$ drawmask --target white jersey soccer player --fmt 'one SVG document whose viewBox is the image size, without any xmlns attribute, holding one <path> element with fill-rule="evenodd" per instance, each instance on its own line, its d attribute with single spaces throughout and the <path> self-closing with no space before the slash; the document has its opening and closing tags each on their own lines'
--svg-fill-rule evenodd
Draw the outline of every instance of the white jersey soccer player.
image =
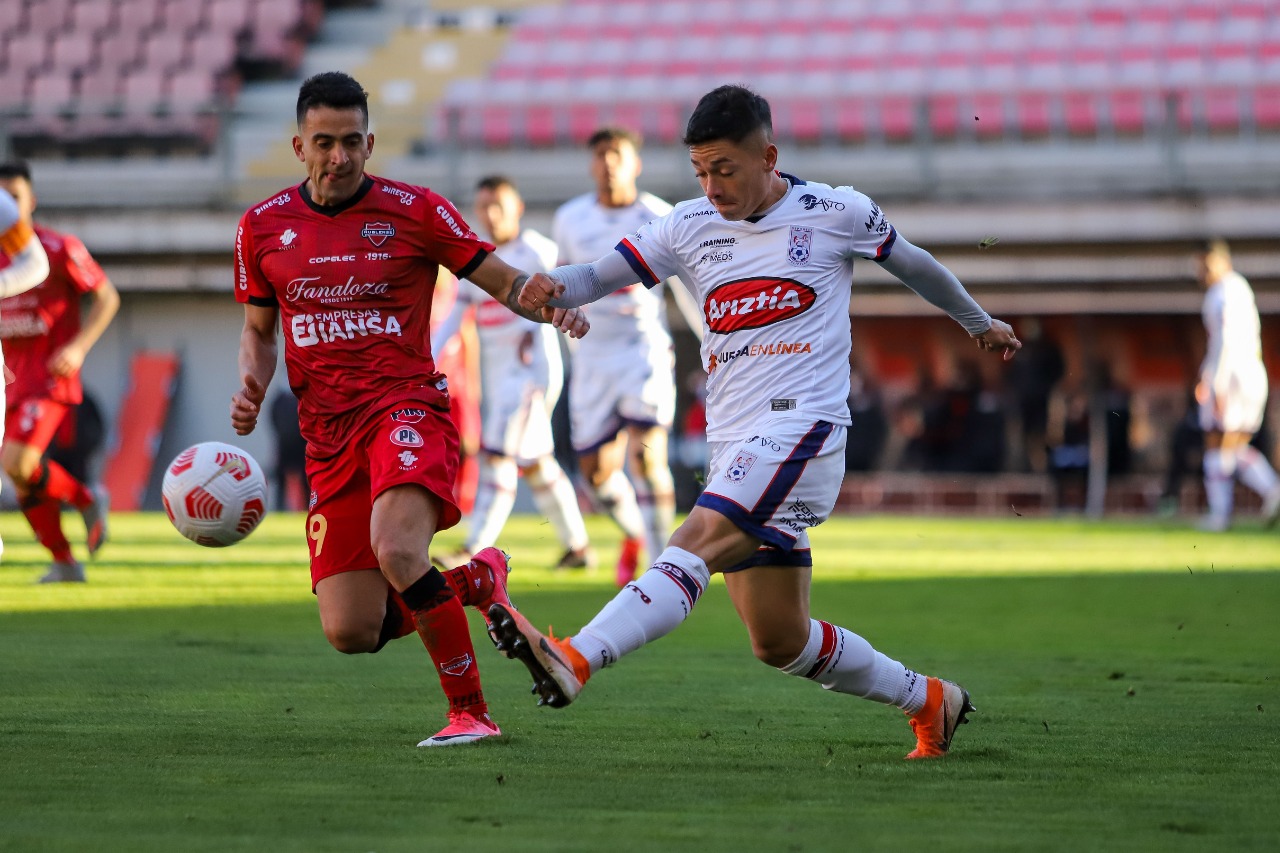
<svg viewBox="0 0 1280 853">
<path fill-rule="evenodd" d="M 712 459 L 705 490 L 651 568 L 608 603 L 586 626 L 566 641 L 543 635 L 521 614 L 497 604 L 489 611 L 499 649 L 525 663 L 543 702 L 559 707 L 574 700 L 594 672 L 675 629 L 688 617 L 714 572 L 724 572 L 726 590 L 748 631 L 754 655 L 782 672 L 818 682 L 826 688 L 896 706 L 909 714 L 917 742 L 908 759 L 942 756 L 971 708 L 968 693 L 957 684 L 911 671 L 844 627 L 809 617 L 812 558 L 806 531 L 825 520 L 833 508 L 844 471 L 850 348 L 849 293 L 856 260 L 872 259 L 961 324 L 984 349 L 1011 357 L 1020 345 L 1009 326 L 988 316 L 944 266 L 899 235 L 871 199 L 850 188 L 808 183 L 778 172 L 769 105 L 744 86 L 722 86 L 703 97 L 689 120 L 685 141 L 705 197 L 682 204 L 623 239 L 611 255 L 528 279 L 519 296 L 523 308 L 597 303 L 636 277 L 649 287 L 674 274 L 681 277 L 704 306 L 703 363 L 709 374 L 707 410 Z"/>
<path fill-rule="evenodd" d="M 1268 379 L 1261 353 L 1260 320 L 1253 291 L 1245 278 L 1231 268 L 1230 252 L 1224 241 L 1210 241 L 1201 259 L 1201 280 L 1206 289 L 1202 306 L 1202 318 L 1207 338 L 1205 354 L 1196 388 L 1201 428 L 1205 431 L 1204 480 L 1209 511 L 1200 528 L 1216 533 L 1230 527 L 1236 477 L 1263 498 L 1263 517 L 1269 526 L 1280 516 L 1280 482 L 1265 455 L 1248 442 L 1261 426 L 1268 396 Z"/>
<path fill-rule="evenodd" d="M 565 550 L 561 565 L 587 561 L 588 536 L 573 486 L 555 459 L 551 415 L 562 391 L 564 370 L 559 341 L 553 328 L 518 316 L 473 283 L 460 279 L 455 304 L 433 335 L 433 352 L 438 352 L 458 330 L 467 311 L 472 311 L 479 341 L 482 397 L 480 476 L 464 548 L 468 557 L 495 543 L 514 506 L 518 477 L 522 472 L 540 512 L 549 520 Z M 535 230 L 522 229 L 514 239 L 496 246 L 495 255 L 517 269 L 543 272 L 555 266 L 557 244 Z"/>
</svg>

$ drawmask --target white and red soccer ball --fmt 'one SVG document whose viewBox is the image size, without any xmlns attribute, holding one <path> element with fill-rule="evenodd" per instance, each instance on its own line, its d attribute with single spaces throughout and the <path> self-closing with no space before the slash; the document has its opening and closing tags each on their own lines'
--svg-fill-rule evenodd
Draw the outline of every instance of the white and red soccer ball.
<svg viewBox="0 0 1280 853">
<path fill-rule="evenodd" d="M 203 546 L 222 547 L 237 543 L 250 534 L 266 514 L 267 484 L 261 468 L 251 455 L 237 447 L 219 442 L 202 442 L 186 449 L 171 462 L 164 476 L 162 494 L 165 511 L 176 529 L 185 537 Z"/>
</svg>

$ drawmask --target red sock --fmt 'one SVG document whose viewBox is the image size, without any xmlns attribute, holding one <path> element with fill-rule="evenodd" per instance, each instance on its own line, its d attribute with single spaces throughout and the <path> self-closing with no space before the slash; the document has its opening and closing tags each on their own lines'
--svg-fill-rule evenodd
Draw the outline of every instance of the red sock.
<svg viewBox="0 0 1280 853">
<path fill-rule="evenodd" d="M 413 613 L 413 622 L 434 663 L 451 711 L 465 710 L 477 716 L 487 712 L 468 624 L 462 601 L 442 574 L 433 569 L 399 594 Z"/>
<path fill-rule="evenodd" d="M 440 573 L 464 605 L 476 605 L 493 595 L 493 574 L 487 567 L 473 562 Z"/>
<path fill-rule="evenodd" d="M 50 498 L 73 506 L 77 509 L 83 509 L 93 502 L 93 496 L 89 489 L 57 463 L 46 459 L 41 462 L 33 472 L 30 481 L 32 492 L 41 491 Z"/>
<path fill-rule="evenodd" d="M 61 502 L 50 498 L 33 501 L 23 501 L 22 511 L 41 545 L 50 551 L 55 561 L 68 562 L 73 560 L 70 544 L 63 533 L 61 523 Z"/>
</svg>

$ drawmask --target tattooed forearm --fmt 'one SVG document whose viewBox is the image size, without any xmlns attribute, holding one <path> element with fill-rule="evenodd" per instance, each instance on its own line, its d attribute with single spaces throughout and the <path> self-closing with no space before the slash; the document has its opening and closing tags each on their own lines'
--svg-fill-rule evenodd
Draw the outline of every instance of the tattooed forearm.
<svg viewBox="0 0 1280 853">
<path fill-rule="evenodd" d="M 530 276 L 525 273 L 520 273 L 515 278 L 512 283 L 505 302 L 506 306 L 513 312 L 520 316 L 540 323 L 545 322 L 540 311 L 530 311 L 519 304 L 518 299 L 521 289 Z"/>
</svg>

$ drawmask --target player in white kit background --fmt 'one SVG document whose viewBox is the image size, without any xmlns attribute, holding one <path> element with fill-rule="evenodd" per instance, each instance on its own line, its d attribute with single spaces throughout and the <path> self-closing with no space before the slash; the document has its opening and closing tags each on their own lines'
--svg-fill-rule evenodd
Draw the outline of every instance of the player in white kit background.
<svg viewBox="0 0 1280 853">
<path fill-rule="evenodd" d="M 479 480 L 460 563 L 495 543 L 512 510 L 519 476 L 524 476 L 540 513 L 547 518 L 565 550 L 556 568 L 584 568 L 593 558 L 573 485 L 554 457 L 554 443 L 550 418 L 563 386 L 563 361 L 554 329 L 518 316 L 473 283 L 462 279 L 451 311 L 433 333 L 432 352 L 439 353 L 460 328 L 465 317 L 472 314 L 479 339 L 482 398 Z M 477 183 L 474 205 L 477 223 L 497 248 L 495 254 L 515 268 L 542 273 L 556 265 L 557 245 L 544 235 L 520 225 L 525 206 L 514 183 L 505 176 L 488 176 Z"/>
<path fill-rule="evenodd" d="M 1280 483 L 1266 456 L 1249 443 L 1261 425 L 1268 395 L 1268 379 L 1261 355 L 1260 320 L 1253 292 L 1245 277 L 1234 271 L 1229 247 L 1224 240 L 1209 240 L 1198 255 L 1198 277 L 1205 290 L 1201 313 L 1207 337 L 1206 350 L 1195 391 L 1205 443 L 1203 463 L 1208 515 L 1200 521 L 1201 530 L 1221 532 L 1230 527 L 1235 477 L 1263 497 L 1263 517 L 1269 526 L 1280 516 Z"/>
<path fill-rule="evenodd" d="M 972 709 L 967 691 L 952 682 L 917 674 L 844 627 L 809 617 L 812 564 L 807 530 L 828 518 L 841 485 L 848 413 L 851 275 L 858 258 L 877 262 L 964 327 L 981 348 L 1011 358 L 1020 345 L 1009 325 L 988 316 L 944 266 L 899 235 L 875 202 L 851 188 L 809 183 L 778 171 L 768 102 L 746 88 L 726 85 L 704 96 L 689 120 L 684 142 L 705 197 L 685 202 L 628 236 L 598 260 L 531 277 L 520 293 L 521 305 L 578 305 L 601 299 L 638 277 L 647 287 L 676 274 L 696 293 L 704 308 L 703 364 L 709 375 L 707 408 L 711 461 L 705 492 L 648 572 L 619 592 L 577 635 L 564 640 L 542 635 L 523 615 L 498 605 L 490 609 L 500 649 L 526 663 L 542 701 L 555 707 L 571 703 L 594 672 L 673 630 L 687 618 L 715 571 L 724 573 L 727 592 L 747 628 L 756 658 L 784 672 L 814 681 L 826 688 L 895 706 L 907 713 L 917 741 L 909 759 L 945 755 L 957 726 Z"/>
<path fill-rule="evenodd" d="M 664 548 L 675 514 L 675 489 L 668 461 L 668 438 L 675 412 L 674 358 L 661 288 L 640 286 L 635 279 L 592 307 L 590 318 L 597 335 L 578 341 L 571 367 L 569 401 L 572 440 L 580 472 L 597 505 L 615 520 L 625 537 L 617 569 L 619 587 L 634 578 L 641 542 L 650 560 Z M 589 263 L 612 249 L 620 238 L 670 210 L 669 203 L 637 188 L 642 167 L 639 136 L 623 128 L 602 128 L 589 138 L 590 172 L 596 188 L 561 205 L 554 218 L 553 233 L 561 264 Z M 684 318 L 697 335 L 701 333 L 698 308 L 683 287 L 673 281 L 672 292 Z"/>
</svg>

